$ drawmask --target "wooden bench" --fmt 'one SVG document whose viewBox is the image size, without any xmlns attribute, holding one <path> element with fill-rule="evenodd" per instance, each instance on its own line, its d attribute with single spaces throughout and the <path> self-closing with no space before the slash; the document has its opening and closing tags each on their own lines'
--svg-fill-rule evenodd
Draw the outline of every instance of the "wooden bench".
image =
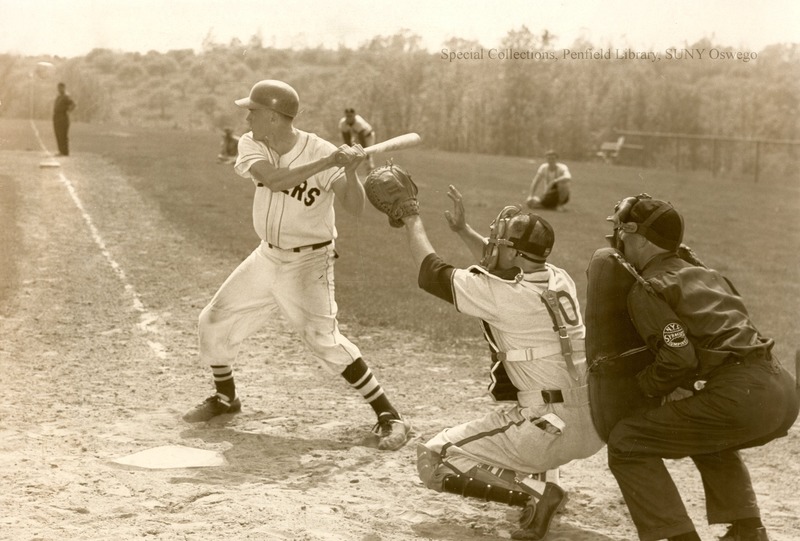
<svg viewBox="0 0 800 541">
<path fill-rule="evenodd" d="M 631 161 L 637 161 L 641 158 L 641 153 L 644 149 L 644 145 L 625 144 L 625 136 L 620 136 L 616 142 L 606 142 L 602 143 L 600 149 L 595 155 L 600 158 L 607 164 L 613 164 L 618 162 Z M 636 154 L 636 158 L 632 160 L 624 159 L 632 156 Z"/>
</svg>

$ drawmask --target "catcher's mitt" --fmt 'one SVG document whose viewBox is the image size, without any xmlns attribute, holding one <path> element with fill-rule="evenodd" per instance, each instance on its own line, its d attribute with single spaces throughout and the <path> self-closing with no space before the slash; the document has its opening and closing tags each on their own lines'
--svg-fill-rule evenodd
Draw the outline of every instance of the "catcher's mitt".
<svg viewBox="0 0 800 541">
<path fill-rule="evenodd" d="M 404 226 L 403 218 L 412 215 L 419 215 L 419 206 L 417 198 L 418 189 L 408 173 L 403 169 L 391 163 L 371 171 L 365 180 L 364 187 L 368 199 L 375 208 L 388 216 L 390 225 L 399 228 Z"/>
</svg>

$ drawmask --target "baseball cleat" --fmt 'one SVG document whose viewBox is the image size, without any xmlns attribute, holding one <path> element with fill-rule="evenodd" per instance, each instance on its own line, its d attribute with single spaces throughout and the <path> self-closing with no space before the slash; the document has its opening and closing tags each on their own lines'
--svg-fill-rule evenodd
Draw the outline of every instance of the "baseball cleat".
<svg viewBox="0 0 800 541">
<path fill-rule="evenodd" d="M 527 513 L 523 512 L 520 525 L 521 529 L 514 531 L 511 537 L 516 540 L 531 540 L 538 541 L 544 539 L 548 532 L 553 519 L 556 514 L 566 503 L 568 499 L 567 493 L 559 486 L 548 481 L 541 497 L 534 507 L 533 513 Z"/>
<path fill-rule="evenodd" d="M 751 528 L 743 528 L 737 525 L 731 525 L 725 535 L 719 538 L 720 541 L 769 541 L 765 527 Z"/>
<path fill-rule="evenodd" d="M 202 422 L 208 421 L 215 417 L 222 415 L 239 413 L 241 410 L 241 403 L 238 397 L 229 403 L 225 398 L 218 394 L 215 394 L 206 399 L 204 402 L 196 406 L 189 411 L 182 417 L 184 421 L 191 423 Z"/>
<path fill-rule="evenodd" d="M 403 447 L 408 441 L 412 432 L 411 422 L 387 412 L 379 415 L 378 421 L 371 431 L 378 436 L 378 449 L 383 450 L 397 450 Z"/>
</svg>

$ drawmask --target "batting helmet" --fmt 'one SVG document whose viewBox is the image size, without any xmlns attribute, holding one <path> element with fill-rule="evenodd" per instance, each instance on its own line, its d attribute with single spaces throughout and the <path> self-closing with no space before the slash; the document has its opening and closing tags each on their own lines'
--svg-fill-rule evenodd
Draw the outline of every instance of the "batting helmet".
<svg viewBox="0 0 800 541">
<path fill-rule="evenodd" d="M 544 262 L 551 252 L 554 244 L 554 231 L 552 227 L 547 221 L 535 214 L 530 213 L 522 214 L 520 206 L 507 206 L 498 215 L 490 226 L 490 235 L 484 248 L 481 265 L 488 270 L 492 270 L 496 267 L 499 253 L 498 249 L 500 245 L 509 246 L 519 251 L 527 259 L 537 262 Z"/>
<path fill-rule="evenodd" d="M 291 118 L 293 118 L 297 115 L 299 107 L 299 97 L 296 91 L 289 85 L 281 81 L 275 80 L 262 80 L 253 86 L 248 97 L 235 100 L 236 105 L 249 109 L 269 109 L 275 111 Z"/>
</svg>

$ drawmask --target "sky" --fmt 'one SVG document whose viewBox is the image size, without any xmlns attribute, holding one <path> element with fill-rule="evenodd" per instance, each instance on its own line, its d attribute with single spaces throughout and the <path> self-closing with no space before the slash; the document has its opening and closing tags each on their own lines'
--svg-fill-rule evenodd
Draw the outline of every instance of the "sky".
<svg viewBox="0 0 800 541">
<path fill-rule="evenodd" d="M 247 44 L 252 36 L 260 35 L 264 45 L 285 48 L 358 46 L 376 36 L 390 36 L 404 29 L 421 37 L 423 46 L 431 51 L 440 51 L 445 41 L 454 37 L 477 41 L 485 47 L 496 47 L 508 32 L 524 26 L 537 35 L 546 29 L 556 36 L 555 47 L 568 48 L 580 37 L 599 47 L 609 45 L 652 51 L 689 45 L 708 37 L 714 44 L 756 52 L 773 43 L 800 43 L 800 1 L 796 0 L 564 0 L 351 0 L 345 2 L 307 0 L 0 0 L 0 52 L 26 56 L 47 55 L 66 57 L 83 56 L 97 47 L 126 52 L 167 51 L 177 49 L 200 50 L 206 37 L 225 45 L 235 38 Z"/>
</svg>

